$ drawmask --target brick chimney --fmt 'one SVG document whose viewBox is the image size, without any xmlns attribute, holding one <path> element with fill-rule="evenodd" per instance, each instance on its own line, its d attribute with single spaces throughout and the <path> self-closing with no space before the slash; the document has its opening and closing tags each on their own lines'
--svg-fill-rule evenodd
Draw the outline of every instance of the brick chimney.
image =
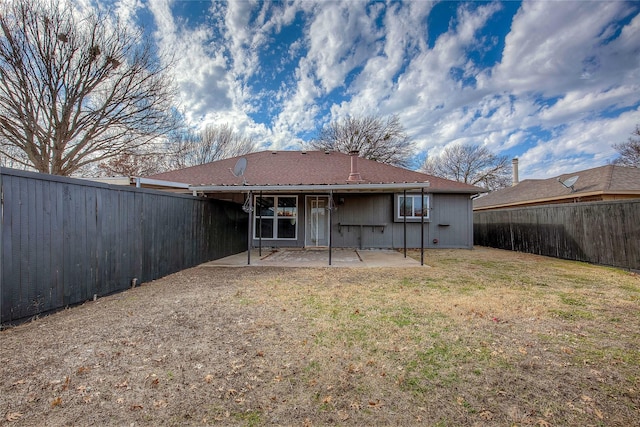
<svg viewBox="0 0 640 427">
<path fill-rule="evenodd" d="M 512 178 L 512 186 L 516 186 L 519 182 L 518 171 L 518 158 L 513 158 L 512 161 L 512 169 L 513 173 Z"/>
<path fill-rule="evenodd" d="M 357 182 L 362 181 L 361 175 L 358 171 L 358 163 L 357 165 L 359 154 L 359 150 L 353 150 L 349 152 L 351 163 L 350 173 L 347 181 L 352 182 Z"/>
</svg>

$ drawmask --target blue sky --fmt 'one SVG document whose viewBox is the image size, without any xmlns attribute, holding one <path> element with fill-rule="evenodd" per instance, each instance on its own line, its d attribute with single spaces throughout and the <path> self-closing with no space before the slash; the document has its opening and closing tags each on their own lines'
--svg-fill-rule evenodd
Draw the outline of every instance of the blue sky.
<svg viewBox="0 0 640 427">
<path fill-rule="evenodd" d="M 193 127 L 214 123 L 228 123 L 252 138 L 264 149 L 302 149 L 322 125 L 349 115 L 397 115 L 416 145 L 416 169 L 426 156 L 439 154 L 447 145 L 462 143 L 486 145 L 492 152 L 520 158 L 520 178 L 545 178 L 605 164 L 617 156 L 612 144 L 626 141 L 640 121 L 640 2 L 609 1 L 435 2 L 421 0 L 377 2 L 327 0 L 274 2 L 242 0 L 232 2 L 177 0 L 111 0 L 97 3 L 150 34 L 160 51 L 175 54 L 174 77 L 179 90 L 178 106 Z M 96 0 L 76 0 L 88 5 Z"/>
</svg>

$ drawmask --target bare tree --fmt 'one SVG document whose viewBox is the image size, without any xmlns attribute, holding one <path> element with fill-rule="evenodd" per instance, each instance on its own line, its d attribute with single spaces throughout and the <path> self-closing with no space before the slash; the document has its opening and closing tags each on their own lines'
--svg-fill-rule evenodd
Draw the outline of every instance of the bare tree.
<svg viewBox="0 0 640 427">
<path fill-rule="evenodd" d="M 95 171 L 97 176 L 115 176 L 138 177 L 145 177 L 163 172 L 168 169 L 165 164 L 163 156 L 156 153 L 152 153 L 136 151 L 125 152 L 100 163 Z"/>
<path fill-rule="evenodd" d="M 106 15 L 93 13 L 80 17 L 70 2 L 59 3 L 55 0 L 15 0 L 0 2 L 0 153 L 23 165 L 44 173 L 69 175 L 86 165 L 130 152 L 172 129 L 175 123 L 170 113 L 173 91 L 165 68 L 148 40 Z"/>
<path fill-rule="evenodd" d="M 454 145 L 446 148 L 438 157 L 428 157 L 421 168 L 425 173 L 485 188 L 489 190 L 494 190 L 508 186 L 511 181 L 511 167 L 506 156 L 497 156 L 485 147 L 477 145 Z"/>
<path fill-rule="evenodd" d="M 176 168 L 181 168 L 203 164 L 226 158 L 240 156 L 254 151 L 256 147 L 252 138 L 244 136 L 236 131 L 228 124 L 216 125 L 210 124 L 199 132 L 185 132 L 180 134 L 176 137 L 174 142 L 175 148 L 173 156 L 172 166 Z"/>
<path fill-rule="evenodd" d="M 33 169 L 26 166 L 25 167 L 25 163 L 29 161 L 25 153 L 14 146 L 8 143 L 3 143 L 0 137 L 0 147 L 4 147 L 2 148 L 11 154 L 7 156 L 4 152 L 0 151 L 0 166 L 9 168 L 25 170 Z"/>
<path fill-rule="evenodd" d="M 328 150 L 346 153 L 358 150 L 361 157 L 397 166 L 406 167 L 410 165 L 414 150 L 413 145 L 396 115 L 384 119 L 376 116 L 356 117 L 349 117 L 341 121 L 332 122 L 320 130 L 318 138 L 310 142 L 311 147 L 318 150 Z"/>
<path fill-rule="evenodd" d="M 634 138 L 634 136 L 640 136 L 640 126 L 636 125 L 636 128 L 627 142 L 615 144 L 613 147 L 617 150 L 620 155 L 617 159 L 614 160 L 614 164 L 622 165 L 623 166 L 640 167 L 640 139 Z"/>
</svg>

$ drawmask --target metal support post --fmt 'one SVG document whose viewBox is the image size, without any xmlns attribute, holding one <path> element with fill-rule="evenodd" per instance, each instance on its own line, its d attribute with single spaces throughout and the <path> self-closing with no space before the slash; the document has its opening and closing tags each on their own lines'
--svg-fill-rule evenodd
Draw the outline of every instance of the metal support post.
<svg viewBox="0 0 640 427">
<path fill-rule="evenodd" d="M 421 220 L 421 266 L 425 265 L 424 264 L 424 218 L 425 214 L 424 197 L 424 187 L 422 187 L 421 190 L 421 203 L 422 207 Z"/>
<path fill-rule="evenodd" d="M 406 195 L 406 190 L 404 190 L 403 193 L 403 205 L 401 206 L 403 213 L 403 238 L 404 258 L 408 257 L 407 256 L 407 241 L 406 243 L 407 236 L 407 232 L 406 211 L 407 202 Z"/>
</svg>

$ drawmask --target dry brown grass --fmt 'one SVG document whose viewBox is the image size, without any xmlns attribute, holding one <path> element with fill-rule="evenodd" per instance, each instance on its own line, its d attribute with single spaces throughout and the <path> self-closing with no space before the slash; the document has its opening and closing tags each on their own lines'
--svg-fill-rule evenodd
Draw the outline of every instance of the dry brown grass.
<svg viewBox="0 0 640 427">
<path fill-rule="evenodd" d="M 628 426 L 640 420 L 640 280 L 637 275 L 615 269 L 478 247 L 474 251 L 454 250 L 427 251 L 428 268 L 398 269 L 193 268 L 121 294 L 108 297 L 2 332 L 0 355 L 0 424 L 14 425 L 70 424 L 149 425 L 221 424 L 240 425 L 410 425 L 467 426 L 483 425 Z"/>
</svg>

